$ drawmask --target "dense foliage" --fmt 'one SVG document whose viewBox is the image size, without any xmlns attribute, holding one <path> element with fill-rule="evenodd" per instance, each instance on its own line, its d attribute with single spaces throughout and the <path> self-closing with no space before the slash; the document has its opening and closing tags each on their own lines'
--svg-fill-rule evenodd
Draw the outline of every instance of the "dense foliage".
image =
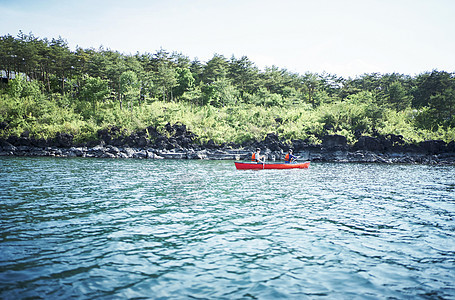
<svg viewBox="0 0 455 300">
<path fill-rule="evenodd" d="M 448 141 L 455 140 L 455 73 L 435 70 L 414 76 L 398 74 L 365 74 L 353 79 L 325 73 L 321 74 L 307 73 L 302 75 L 273 66 L 260 70 L 245 56 L 228 58 L 218 54 L 205 63 L 196 59 L 192 60 L 180 53 L 169 53 L 162 49 L 152 53 L 125 54 L 104 48 L 71 50 L 63 38 L 48 40 L 20 33 L 17 37 L 7 35 L 0 37 L 0 69 L 2 73 L 2 82 L 0 90 L 0 136 L 19 135 L 26 132 L 36 137 L 51 138 L 58 132 L 72 133 L 78 141 L 95 139 L 98 130 L 114 124 L 132 132 L 152 125 L 162 129 L 166 123 L 182 123 L 199 136 L 201 142 L 211 139 L 217 142 L 242 142 L 262 139 L 268 133 L 274 132 L 284 139 L 307 139 L 317 143 L 324 134 L 342 134 L 352 143 L 359 135 L 400 134 L 410 143 L 428 139 L 441 139 Z"/>
</svg>

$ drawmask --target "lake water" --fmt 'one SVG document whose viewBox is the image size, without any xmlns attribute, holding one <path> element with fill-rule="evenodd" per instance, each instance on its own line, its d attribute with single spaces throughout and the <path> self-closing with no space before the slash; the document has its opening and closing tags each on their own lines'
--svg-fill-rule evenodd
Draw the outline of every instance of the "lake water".
<svg viewBox="0 0 455 300">
<path fill-rule="evenodd" d="M 281 170 L 237 171 L 232 161 L 71 159 L 51 158 L 0 158 L 0 299 L 33 298 L 53 299 L 57 298 L 108 299 L 132 298 L 169 299 L 354 299 L 442 299 L 455 299 L 455 167 L 442 166 L 314 163 L 307 170 Z"/>
</svg>

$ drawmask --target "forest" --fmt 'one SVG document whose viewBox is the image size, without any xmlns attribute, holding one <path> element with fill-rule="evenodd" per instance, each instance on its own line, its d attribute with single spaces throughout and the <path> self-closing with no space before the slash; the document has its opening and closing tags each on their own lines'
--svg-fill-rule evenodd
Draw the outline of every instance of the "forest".
<svg viewBox="0 0 455 300">
<path fill-rule="evenodd" d="M 302 139 L 317 144 L 325 134 L 343 134 L 353 144 L 362 135 L 375 136 L 391 134 L 400 135 L 410 144 L 426 140 L 443 140 L 447 142 L 455 140 L 455 73 L 434 70 L 415 75 L 374 73 L 348 78 L 326 73 L 312 73 L 298 74 L 276 66 L 271 66 L 261 70 L 246 56 L 229 58 L 217 53 L 206 63 L 177 52 L 171 52 L 161 49 L 148 53 L 125 54 L 104 47 L 72 50 L 64 38 L 42 38 L 20 32 L 16 37 L 9 34 L 0 37 L 0 137 L 28 135 L 38 138 L 52 138 L 58 133 L 71 133 L 78 142 L 95 140 L 98 131 L 112 126 L 120 127 L 127 133 L 154 126 L 161 131 L 166 124 L 183 124 L 197 136 L 200 144 L 211 140 L 217 143 L 242 143 L 261 140 L 269 133 L 274 133 L 284 140 Z"/>
</svg>

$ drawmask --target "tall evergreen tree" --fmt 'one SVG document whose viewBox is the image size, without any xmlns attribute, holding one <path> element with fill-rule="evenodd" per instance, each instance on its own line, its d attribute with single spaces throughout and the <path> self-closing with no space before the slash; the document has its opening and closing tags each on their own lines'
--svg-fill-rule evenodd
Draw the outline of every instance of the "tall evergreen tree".
<svg viewBox="0 0 455 300">
<path fill-rule="evenodd" d="M 205 66 L 203 76 L 203 82 L 207 84 L 209 84 L 217 80 L 223 79 L 226 78 L 227 74 L 228 62 L 224 56 L 217 54 L 215 54 L 211 60 L 209 60 Z"/>
<path fill-rule="evenodd" d="M 399 111 L 403 110 L 407 108 L 411 105 L 411 101 L 410 97 L 406 95 L 406 92 L 399 81 L 393 83 L 389 86 L 388 93 L 388 98 L 387 96 L 388 103 L 398 111 Z"/>
<path fill-rule="evenodd" d="M 228 72 L 228 76 L 235 84 L 238 88 L 242 94 L 246 92 L 249 93 L 253 93 L 257 88 L 257 84 L 259 76 L 259 72 L 257 67 L 246 56 L 242 56 L 240 59 L 236 59 L 233 55 L 229 64 Z"/>
</svg>

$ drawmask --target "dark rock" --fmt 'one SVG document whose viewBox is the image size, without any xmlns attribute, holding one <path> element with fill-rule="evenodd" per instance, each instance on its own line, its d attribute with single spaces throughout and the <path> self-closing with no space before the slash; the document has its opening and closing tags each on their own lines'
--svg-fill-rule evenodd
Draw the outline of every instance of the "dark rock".
<svg viewBox="0 0 455 300">
<path fill-rule="evenodd" d="M 403 145 L 405 144 L 404 137 L 402 135 L 388 134 L 384 137 L 392 143 L 392 145 Z"/>
<path fill-rule="evenodd" d="M 124 138 L 123 141 L 125 146 L 132 147 L 136 145 L 136 137 L 137 139 L 136 133 L 135 135 L 134 133 Z"/>
<path fill-rule="evenodd" d="M 68 149 L 68 152 L 71 153 L 71 156 L 82 157 L 84 153 L 84 152 L 82 148 L 70 147 L 72 148 Z"/>
<path fill-rule="evenodd" d="M 268 133 L 265 138 L 264 141 L 267 143 L 275 142 L 279 142 L 279 139 L 277 135 L 273 133 Z"/>
<path fill-rule="evenodd" d="M 393 152 L 410 153 L 420 153 L 422 152 L 422 148 L 418 145 L 414 144 L 406 144 L 404 145 L 399 145 L 393 146 L 390 150 L 389 148 L 389 152 Z"/>
<path fill-rule="evenodd" d="M 132 156 L 133 158 L 137 158 L 142 159 L 147 158 L 147 152 L 144 150 L 139 150 L 141 151 L 136 151 Z"/>
<path fill-rule="evenodd" d="M 335 150 L 337 151 L 324 152 L 321 158 L 322 161 L 330 161 L 345 162 L 347 161 L 348 153 L 346 150 Z"/>
<path fill-rule="evenodd" d="M 27 137 L 20 137 L 14 136 L 10 136 L 7 138 L 7 142 L 15 146 L 30 146 L 32 145 L 31 140 Z"/>
<path fill-rule="evenodd" d="M 377 151 L 384 151 L 385 148 L 383 144 L 378 138 L 376 138 L 368 136 L 361 136 L 355 144 L 354 144 L 353 148 L 356 152 L 356 150 Z"/>
<path fill-rule="evenodd" d="M 31 148 L 30 155 L 33 156 L 38 156 L 42 157 L 49 156 L 54 156 L 51 153 L 42 148 L 33 148 L 32 150 Z"/>
<path fill-rule="evenodd" d="M 122 152 L 127 156 L 125 157 L 132 158 L 135 152 L 132 148 L 127 147 L 125 148 L 124 148 Z"/>
<path fill-rule="evenodd" d="M 105 147 L 105 151 L 116 155 L 119 153 L 120 153 L 120 151 L 117 147 L 110 145 Z"/>
<path fill-rule="evenodd" d="M 102 129 L 97 132 L 97 135 L 99 140 L 102 140 L 107 144 L 111 143 L 112 137 L 109 132 L 108 129 Z"/>
<path fill-rule="evenodd" d="M 269 133 L 262 141 L 244 141 L 241 145 L 234 143 L 224 143 L 220 145 L 211 140 L 202 145 L 196 143 L 197 136 L 190 132 L 185 125 L 181 124 L 165 125 L 166 135 L 160 134 L 154 125 L 130 134 L 115 125 L 97 132 L 98 140 L 77 145 L 73 145 L 73 135 L 66 133 L 58 133 L 53 140 L 36 139 L 25 131 L 19 136 L 11 136 L 6 139 L 0 139 L 0 156 L 10 155 L 23 156 L 54 156 L 75 157 L 136 158 L 160 159 L 164 158 L 181 159 L 249 160 L 255 148 L 261 148 L 261 153 L 267 156 L 269 161 L 282 160 L 284 156 L 284 151 L 293 148 L 295 154 L 300 156 L 300 160 L 350 162 L 399 163 L 443 164 L 450 165 L 455 165 L 455 141 L 448 143 L 441 141 L 427 141 L 417 144 L 407 144 L 404 140 L 403 136 L 390 134 L 382 136 L 377 133 L 374 137 L 358 135 L 358 142 L 351 148 L 347 145 L 347 139 L 339 135 L 327 135 L 322 138 L 323 142 L 319 145 L 310 144 L 308 140 L 292 140 L 290 145 L 273 133 Z"/>
<path fill-rule="evenodd" d="M 290 146 L 285 144 L 279 140 L 278 136 L 277 135 L 273 133 L 269 133 L 265 138 L 262 144 L 263 144 L 264 147 L 272 151 L 280 151 L 285 150 L 286 152 L 288 147 L 289 148 Z"/>
<path fill-rule="evenodd" d="M 13 135 L 9 135 L 11 136 L 8 136 L 6 142 L 12 145 L 17 145 L 19 144 L 18 139 L 19 141 L 19 137 Z"/>
<path fill-rule="evenodd" d="M 346 137 L 339 135 L 327 135 L 323 137 L 322 146 L 324 148 L 328 150 L 335 149 L 347 149 L 347 141 Z"/>
<path fill-rule="evenodd" d="M 146 151 L 146 158 L 149 159 L 154 159 L 155 155 L 153 151 L 147 150 Z"/>
<path fill-rule="evenodd" d="M 200 150 L 202 151 L 197 151 L 197 158 L 200 159 L 207 159 L 207 151 L 205 150 Z"/>
<path fill-rule="evenodd" d="M 169 142 L 167 137 L 163 136 L 158 136 L 155 140 L 153 144 L 152 145 L 159 150 L 163 150 L 166 149 Z"/>
<path fill-rule="evenodd" d="M 174 132 L 174 127 L 168 122 L 164 127 L 165 130 L 172 135 L 173 135 L 175 131 Z"/>
<path fill-rule="evenodd" d="M 97 133 L 98 138 L 101 142 L 101 140 L 105 142 L 105 144 L 111 144 L 113 140 L 117 140 L 116 141 L 118 145 L 119 138 L 121 141 L 120 137 L 124 135 L 125 131 L 122 132 L 122 130 L 120 127 L 113 125 L 115 126 L 110 126 L 104 129 L 99 130 Z"/>
<path fill-rule="evenodd" d="M 29 146 L 24 146 L 22 145 L 17 147 L 17 151 L 25 152 L 29 152 L 31 151 L 31 147 Z"/>
<path fill-rule="evenodd" d="M 167 151 L 163 151 L 161 152 L 160 152 L 159 156 L 164 158 L 165 159 L 187 159 L 187 157 L 188 157 L 186 152 L 175 152 Z"/>
<path fill-rule="evenodd" d="M 96 146 L 91 148 L 87 150 L 87 154 L 88 153 L 90 157 L 102 157 L 106 151 L 106 147 L 105 149 L 103 145 L 98 145 Z"/>
<path fill-rule="evenodd" d="M 145 136 L 143 136 L 139 137 L 136 141 L 136 145 L 139 147 L 146 147 L 149 143 L 149 142 Z"/>
<path fill-rule="evenodd" d="M 52 153 L 56 156 L 62 156 L 62 154 L 63 154 L 61 149 L 55 148 L 52 148 L 48 149 L 49 154 L 50 153 Z"/>
<path fill-rule="evenodd" d="M 126 144 L 123 137 L 115 137 L 117 138 L 112 138 L 109 144 L 115 146 L 121 146 Z"/>
<path fill-rule="evenodd" d="M 303 151 L 308 145 L 306 141 L 302 140 L 292 140 L 292 147 L 294 152 Z"/>
<path fill-rule="evenodd" d="M 164 157 L 158 155 L 153 151 L 149 151 L 151 150 L 145 152 L 147 152 L 147 158 L 150 159 L 164 159 Z"/>
<path fill-rule="evenodd" d="M 150 126 L 146 128 L 147 134 L 148 132 L 149 137 L 157 137 L 159 134 L 156 128 L 157 127 L 151 126 Z"/>
<path fill-rule="evenodd" d="M 103 158 L 116 158 L 118 157 L 114 154 L 107 152 L 106 152 L 100 157 Z"/>
<path fill-rule="evenodd" d="M 212 139 L 211 139 L 207 141 L 204 146 L 205 148 L 215 150 L 220 148 L 220 146 L 215 143 Z"/>
<path fill-rule="evenodd" d="M 0 141 L 0 147 L 5 151 L 15 151 L 16 149 L 16 147 L 10 143 L 2 139 Z"/>
<path fill-rule="evenodd" d="M 73 135 L 68 133 L 57 133 L 55 139 L 55 145 L 58 147 L 70 148 L 73 144 Z"/>
<path fill-rule="evenodd" d="M 174 124 L 173 129 L 174 127 L 175 135 L 179 136 L 180 135 L 185 135 L 187 134 L 187 130 L 186 125 L 182 124 Z"/>
<path fill-rule="evenodd" d="M 166 149 L 169 150 L 181 148 L 178 144 L 175 138 L 173 137 L 172 137 L 168 139 L 168 144 L 166 145 Z"/>
<path fill-rule="evenodd" d="M 182 135 L 175 138 L 175 143 L 181 147 L 184 148 L 189 148 L 189 147 L 192 143 L 191 139 L 187 137 Z"/>
<path fill-rule="evenodd" d="M 452 141 L 447 144 L 447 149 L 446 147 L 447 152 L 455 153 L 455 141 Z"/>
<path fill-rule="evenodd" d="M 41 139 L 31 139 L 31 142 L 32 146 L 43 148 L 45 148 L 49 146 L 49 141 L 43 138 L 39 138 Z"/>
<path fill-rule="evenodd" d="M 115 154 L 117 158 L 129 158 L 128 155 L 122 152 L 118 152 L 120 153 Z"/>
<path fill-rule="evenodd" d="M 326 161 L 323 158 L 322 154 L 319 152 L 314 152 L 316 153 L 311 153 L 309 157 L 309 160 L 318 162 L 322 161 Z"/>
<path fill-rule="evenodd" d="M 440 140 L 427 140 L 429 141 L 424 141 L 419 144 L 419 145 L 422 149 L 424 153 L 431 154 L 436 154 L 440 153 L 445 152 L 447 148 L 447 144 L 444 141 Z"/>
</svg>

